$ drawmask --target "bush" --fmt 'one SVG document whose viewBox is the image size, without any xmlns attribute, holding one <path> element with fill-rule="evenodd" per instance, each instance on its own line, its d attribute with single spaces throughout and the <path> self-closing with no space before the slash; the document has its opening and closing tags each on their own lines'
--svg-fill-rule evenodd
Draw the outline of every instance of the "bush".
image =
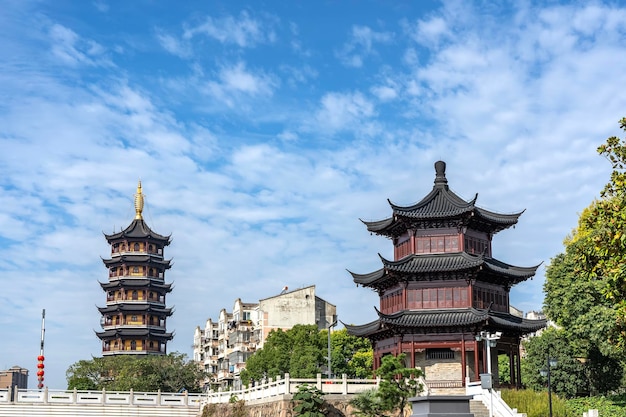
<svg viewBox="0 0 626 417">
<path fill-rule="evenodd" d="M 313 386 L 306 384 L 298 385 L 298 392 L 293 395 L 293 401 L 297 403 L 293 410 L 297 416 L 308 417 L 324 417 L 325 402 L 323 398 L 323 392 Z"/>
</svg>

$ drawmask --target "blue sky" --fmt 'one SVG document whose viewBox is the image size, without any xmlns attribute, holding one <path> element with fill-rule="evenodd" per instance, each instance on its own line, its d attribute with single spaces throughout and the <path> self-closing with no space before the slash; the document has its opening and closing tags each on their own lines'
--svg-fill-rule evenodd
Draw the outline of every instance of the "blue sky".
<svg viewBox="0 0 626 417">
<path fill-rule="evenodd" d="M 39 352 L 41 309 L 46 308 L 46 383 L 52 388 L 65 388 L 65 371 L 72 362 L 100 355 L 98 310 L 106 301 L 98 282 L 108 278 L 100 258 L 110 254 L 103 235 L 127 226 L 134 216 L 132 200 L 139 178 L 147 199 L 143 217 L 156 232 L 174 236 L 166 255 L 174 261 L 166 279 L 175 285 L 167 303 L 176 308 L 167 328 L 177 333 L 168 350 L 190 354 L 194 328 L 233 304 L 237 297 L 248 303 L 277 294 L 285 285 L 294 288 L 315 284 L 318 295 L 337 305 L 339 318 L 360 325 L 375 318 L 376 294 L 355 286 L 345 269 L 365 274 L 381 267 L 377 253 L 392 258 L 391 242 L 368 233 L 359 219 L 383 219 L 390 214 L 387 198 L 398 204 L 414 204 L 432 189 L 435 160 L 446 160 L 450 188 L 467 200 L 477 193 L 480 207 L 506 213 L 526 209 L 517 226 L 494 237 L 494 257 L 522 267 L 545 263 L 562 250 L 562 240 L 575 226 L 579 212 L 597 196 L 609 177 L 610 165 L 594 151 L 608 136 L 619 135 L 618 120 L 626 114 L 626 28 L 626 5 L 620 2 L 396 2 L 370 1 L 260 2 L 62 1 L 3 0 L 0 18 L 0 258 L 0 369 L 20 365 L 31 370 L 30 387 L 35 387 L 36 358 Z M 525 311 L 542 309 L 543 266 L 537 276 L 511 290 L 512 304 Z"/>
</svg>

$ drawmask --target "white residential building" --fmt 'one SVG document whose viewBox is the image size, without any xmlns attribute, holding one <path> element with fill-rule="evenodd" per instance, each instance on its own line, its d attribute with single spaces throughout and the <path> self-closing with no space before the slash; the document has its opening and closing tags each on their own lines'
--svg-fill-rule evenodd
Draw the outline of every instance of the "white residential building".
<svg viewBox="0 0 626 417">
<path fill-rule="evenodd" d="M 209 318 L 206 322 L 204 328 L 197 326 L 194 333 L 193 358 L 204 370 L 211 374 L 205 382 L 205 388 L 210 384 L 226 387 L 238 385 L 238 377 L 248 358 L 258 349 L 262 347 L 270 332 L 278 329 L 287 330 L 298 324 L 316 324 L 320 330 L 326 328 L 336 320 L 336 306 L 320 298 L 315 295 L 315 285 L 290 291 L 285 287 L 280 294 L 261 300 L 257 303 L 244 303 L 239 299 L 235 300 L 231 314 L 222 308 L 217 323 Z"/>
</svg>

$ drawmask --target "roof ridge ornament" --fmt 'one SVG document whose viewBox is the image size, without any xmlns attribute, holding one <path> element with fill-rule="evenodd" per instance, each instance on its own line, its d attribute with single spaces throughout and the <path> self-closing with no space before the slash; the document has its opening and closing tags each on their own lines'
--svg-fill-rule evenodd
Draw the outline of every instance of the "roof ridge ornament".
<svg viewBox="0 0 626 417">
<path fill-rule="evenodd" d="M 434 167 L 435 167 L 436 175 L 434 183 L 435 183 L 435 187 L 442 187 L 447 189 L 449 187 L 447 186 L 448 182 L 447 179 L 445 175 L 446 164 L 445 162 L 440 160 L 440 161 L 435 162 Z"/>
<path fill-rule="evenodd" d="M 142 213 L 144 205 L 144 198 L 142 193 L 142 189 L 141 180 L 138 181 L 137 191 L 135 195 L 134 201 L 136 216 L 135 214 L 135 219 L 139 220 L 143 220 L 142 215 Z"/>
</svg>

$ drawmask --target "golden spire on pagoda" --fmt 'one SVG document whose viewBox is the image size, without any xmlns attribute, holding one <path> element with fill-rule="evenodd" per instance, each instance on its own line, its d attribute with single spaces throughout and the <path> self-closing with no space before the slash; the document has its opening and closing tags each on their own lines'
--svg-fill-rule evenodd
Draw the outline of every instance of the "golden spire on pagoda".
<svg viewBox="0 0 626 417">
<path fill-rule="evenodd" d="M 135 214 L 135 219 L 142 220 L 142 213 L 144 205 L 144 198 L 142 192 L 141 180 L 139 180 L 137 188 L 137 191 L 135 195 L 134 201 L 136 216 Z"/>
</svg>

